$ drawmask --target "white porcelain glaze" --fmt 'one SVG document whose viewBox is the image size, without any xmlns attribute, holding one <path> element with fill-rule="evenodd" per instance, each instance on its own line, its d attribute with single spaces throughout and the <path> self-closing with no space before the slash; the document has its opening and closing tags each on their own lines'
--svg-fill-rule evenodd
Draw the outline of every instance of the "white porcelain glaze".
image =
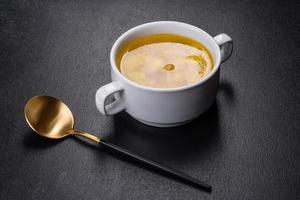
<svg viewBox="0 0 300 200">
<path fill-rule="evenodd" d="M 98 110 L 105 115 L 113 115 L 124 110 L 134 118 L 146 124 L 158 127 L 166 127 L 177 126 L 188 122 L 195 118 L 207 110 L 212 105 L 215 100 L 219 81 L 220 66 L 221 62 L 226 61 L 231 55 L 233 44 L 231 38 L 225 34 L 220 34 L 214 37 L 197 27 L 184 23 L 172 21 L 160 21 L 143 24 L 129 30 L 119 37 L 112 47 L 110 55 L 111 71 L 112 82 L 105 85 L 97 90 L 95 99 Z M 207 47 L 213 56 L 214 64 L 213 70 L 202 80 L 194 84 L 176 88 L 154 88 L 143 86 L 131 81 L 123 76 L 117 68 L 115 61 L 116 55 L 120 45 L 133 39 L 139 37 L 159 33 L 171 33 L 183 35 L 198 41 Z M 114 95 L 115 99 L 113 103 L 106 105 L 106 100 L 109 95 Z"/>
</svg>

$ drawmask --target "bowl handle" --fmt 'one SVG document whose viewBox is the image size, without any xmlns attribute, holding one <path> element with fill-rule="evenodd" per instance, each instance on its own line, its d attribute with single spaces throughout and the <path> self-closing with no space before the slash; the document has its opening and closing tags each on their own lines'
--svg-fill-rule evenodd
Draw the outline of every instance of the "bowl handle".
<svg viewBox="0 0 300 200">
<path fill-rule="evenodd" d="M 233 42 L 231 38 L 226 34 L 225 33 L 221 33 L 214 37 L 214 39 L 218 45 L 220 49 L 221 55 L 221 63 L 225 62 L 225 61 L 231 57 L 233 49 Z"/>
<path fill-rule="evenodd" d="M 120 112 L 125 109 L 124 102 L 122 96 L 122 95 L 124 91 L 123 87 L 118 83 L 116 82 L 111 82 L 99 88 L 96 93 L 95 98 L 96 105 L 99 111 L 104 115 L 113 115 Z M 118 94 L 113 96 L 115 97 L 115 100 L 111 103 L 106 105 L 106 101 L 109 96 L 113 95 L 114 94 Z"/>
</svg>

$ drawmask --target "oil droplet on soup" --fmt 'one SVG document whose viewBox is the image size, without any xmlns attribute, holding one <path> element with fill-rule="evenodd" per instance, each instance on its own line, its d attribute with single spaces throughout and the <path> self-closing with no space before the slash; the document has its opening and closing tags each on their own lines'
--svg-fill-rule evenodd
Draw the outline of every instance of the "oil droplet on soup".
<svg viewBox="0 0 300 200">
<path fill-rule="evenodd" d="M 121 52 L 119 63 L 119 69 L 124 76 L 133 81 L 142 85 L 158 88 L 174 88 L 196 83 L 202 79 L 211 72 L 213 65 L 212 59 L 207 49 L 201 44 L 191 39 L 179 35 L 169 34 L 160 34 L 156 35 L 152 35 L 129 42 L 129 47 L 123 49 L 123 53 Z M 162 40 L 159 39 L 161 35 Z"/>
</svg>

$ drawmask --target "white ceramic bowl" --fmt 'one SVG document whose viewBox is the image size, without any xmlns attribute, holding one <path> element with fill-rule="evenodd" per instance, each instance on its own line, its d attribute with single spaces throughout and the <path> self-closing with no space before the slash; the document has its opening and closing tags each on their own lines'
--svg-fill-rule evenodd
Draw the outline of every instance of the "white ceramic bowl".
<svg viewBox="0 0 300 200">
<path fill-rule="evenodd" d="M 213 37 L 199 28 L 185 23 L 172 21 L 158 21 L 140 25 L 129 30 L 120 36 L 113 45 L 110 55 L 111 71 L 112 82 L 105 85 L 97 90 L 95 99 L 98 110 L 105 115 L 113 115 L 124 110 L 130 115 L 139 121 L 146 124 L 158 127 L 167 127 L 176 126 L 187 123 L 207 110 L 212 105 L 215 100 L 218 86 L 220 69 L 220 64 L 226 60 L 231 56 L 233 45 L 231 38 L 227 35 L 223 33 Z M 208 48 L 212 55 L 214 62 L 213 70 L 202 80 L 194 84 L 176 88 L 154 88 L 141 85 L 130 80 L 121 74 L 116 65 L 116 57 L 119 47 L 123 44 L 135 38 L 158 33 L 170 33 L 182 35 L 198 41 Z M 106 100 L 110 95 L 114 95 L 115 101 L 107 105 Z"/>
</svg>

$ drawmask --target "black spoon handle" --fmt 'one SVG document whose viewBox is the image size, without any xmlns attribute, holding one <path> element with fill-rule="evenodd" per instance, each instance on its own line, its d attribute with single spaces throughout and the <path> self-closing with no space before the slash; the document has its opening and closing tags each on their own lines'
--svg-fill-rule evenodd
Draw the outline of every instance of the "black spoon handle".
<svg viewBox="0 0 300 200">
<path fill-rule="evenodd" d="M 145 157 L 129 151 L 121 147 L 114 144 L 112 144 L 101 139 L 100 144 L 101 144 L 107 148 L 130 158 L 141 163 L 149 166 L 157 170 L 159 170 L 166 173 L 167 174 L 179 179 L 187 183 L 204 190 L 211 192 L 212 188 L 211 186 L 192 177 L 168 167 L 164 166 L 163 165 L 149 159 L 145 158 Z"/>
</svg>

